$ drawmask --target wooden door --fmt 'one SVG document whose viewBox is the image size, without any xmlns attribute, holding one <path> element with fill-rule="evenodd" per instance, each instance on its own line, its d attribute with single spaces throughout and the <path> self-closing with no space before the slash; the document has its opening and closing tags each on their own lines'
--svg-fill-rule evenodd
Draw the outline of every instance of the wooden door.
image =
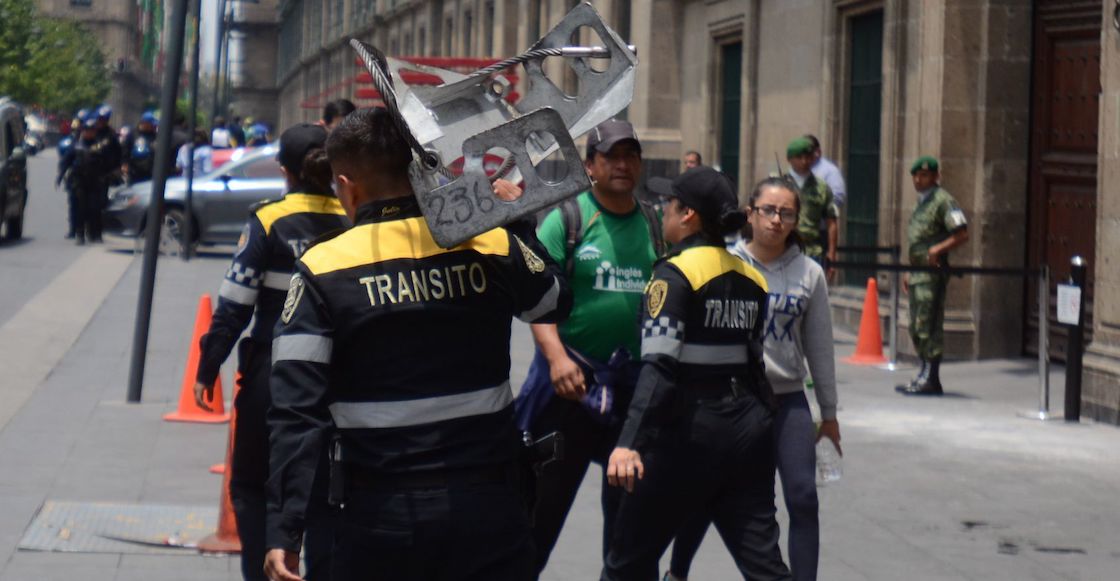
<svg viewBox="0 0 1120 581">
<path fill-rule="evenodd" d="M 1028 220 L 1028 262 L 1033 267 L 1045 262 L 1051 267 L 1050 354 L 1063 361 L 1066 347 L 1064 327 L 1057 325 L 1053 299 L 1057 282 L 1068 279 L 1070 257 L 1081 254 L 1089 263 L 1087 318 L 1091 316 L 1097 195 L 1098 118 L 1101 88 L 1100 72 L 1102 0 L 1036 0 L 1034 18 L 1031 162 Z M 1025 349 L 1037 354 L 1037 282 L 1029 282 L 1027 287 Z"/>
</svg>

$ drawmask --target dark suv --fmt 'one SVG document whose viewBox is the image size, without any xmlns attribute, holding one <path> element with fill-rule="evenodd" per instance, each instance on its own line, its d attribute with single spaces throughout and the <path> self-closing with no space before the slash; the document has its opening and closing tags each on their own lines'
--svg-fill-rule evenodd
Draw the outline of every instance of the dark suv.
<svg viewBox="0 0 1120 581">
<path fill-rule="evenodd" d="M 22 237 L 23 221 L 28 196 L 26 166 L 26 156 L 22 147 L 25 132 L 23 112 L 20 106 L 6 97 L 0 97 L 0 224 L 5 238 L 15 240 Z"/>
</svg>

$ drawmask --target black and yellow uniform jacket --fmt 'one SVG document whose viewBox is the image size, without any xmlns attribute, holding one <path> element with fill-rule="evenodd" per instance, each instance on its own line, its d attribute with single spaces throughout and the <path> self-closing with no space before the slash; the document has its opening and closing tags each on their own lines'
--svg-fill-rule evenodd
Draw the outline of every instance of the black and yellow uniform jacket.
<svg viewBox="0 0 1120 581">
<path fill-rule="evenodd" d="M 768 393 L 770 388 L 765 376 L 762 343 L 768 298 L 766 281 L 758 271 L 719 245 L 711 244 L 698 234 L 679 242 L 667 255 L 655 264 L 653 276 L 645 289 L 641 318 L 641 358 L 643 365 L 633 399 L 617 447 L 639 448 L 657 428 L 672 420 L 690 389 L 727 387 L 729 395 L 732 377 L 743 382 L 753 393 Z"/>
<path fill-rule="evenodd" d="M 273 342 L 272 407 L 269 414 L 271 441 L 267 542 L 270 548 L 298 549 L 314 474 L 333 424 L 338 430 L 343 461 L 354 470 L 387 474 L 511 465 L 519 451 L 520 439 L 515 427 L 509 378 L 511 320 L 515 316 L 529 323 L 559 322 L 571 309 L 571 292 L 529 223 L 492 230 L 453 248 L 444 250 L 435 243 L 414 197 L 369 203 L 358 209 L 355 228 L 310 248 L 299 262 Z"/>
<path fill-rule="evenodd" d="M 249 336 L 255 341 L 270 345 L 274 327 L 280 315 L 296 260 L 314 240 L 327 233 L 348 227 L 349 222 L 337 198 L 330 194 L 289 193 L 279 200 L 263 202 L 254 206 L 238 244 L 238 249 L 220 287 L 218 303 L 209 331 L 200 341 L 200 359 L 196 380 L 207 385 L 213 383 L 236 341 L 256 313 L 256 319 Z"/>
</svg>

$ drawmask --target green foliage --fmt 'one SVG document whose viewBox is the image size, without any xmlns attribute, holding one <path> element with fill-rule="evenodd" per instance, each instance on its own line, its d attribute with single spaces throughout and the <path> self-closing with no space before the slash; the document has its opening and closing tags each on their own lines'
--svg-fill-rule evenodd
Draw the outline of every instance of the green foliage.
<svg viewBox="0 0 1120 581">
<path fill-rule="evenodd" d="M 111 84 L 104 57 L 97 47 L 89 42 L 89 34 L 76 22 L 37 16 L 32 0 L 0 0 L 0 94 L 7 95 L 25 104 L 34 104 L 50 110 L 69 111 L 98 104 L 107 96 Z"/>
</svg>

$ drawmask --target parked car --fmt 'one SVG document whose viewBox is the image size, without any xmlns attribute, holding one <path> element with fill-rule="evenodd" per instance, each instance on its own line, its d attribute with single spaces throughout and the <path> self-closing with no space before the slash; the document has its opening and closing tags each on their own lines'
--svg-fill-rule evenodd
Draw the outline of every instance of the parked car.
<svg viewBox="0 0 1120 581">
<path fill-rule="evenodd" d="M 4 237 L 14 240 L 22 237 L 24 216 L 28 197 L 26 163 L 26 155 L 22 147 L 25 131 L 23 113 L 21 108 L 18 104 L 6 97 L 0 97 L 0 224 L 3 228 Z"/>
<path fill-rule="evenodd" d="M 228 163 L 209 173 L 194 178 L 192 192 L 193 226 L 189 238 L 185 237 L 186 229 L 185 201 L 186 183 L 184 178 L 172 178 L 167 181 L 165 192 L 165 207 L 161 228 L 160 247 L 163 252 L 175 252 L 185 240 L 198 245 L 236 244 L 247 219 L 250 206 L 265 199 L 277 199 L 283 195 L 285 184 L 276 156 L 278 147 L 274 144 L 237 153 Z M 151 197 L 152 181 L 137 183 L 114 192 L 104 213 L 104 228 L 107 233 L 134 238 L 141 237 L 146 227 L 146 217 Z"/>
</svg>

